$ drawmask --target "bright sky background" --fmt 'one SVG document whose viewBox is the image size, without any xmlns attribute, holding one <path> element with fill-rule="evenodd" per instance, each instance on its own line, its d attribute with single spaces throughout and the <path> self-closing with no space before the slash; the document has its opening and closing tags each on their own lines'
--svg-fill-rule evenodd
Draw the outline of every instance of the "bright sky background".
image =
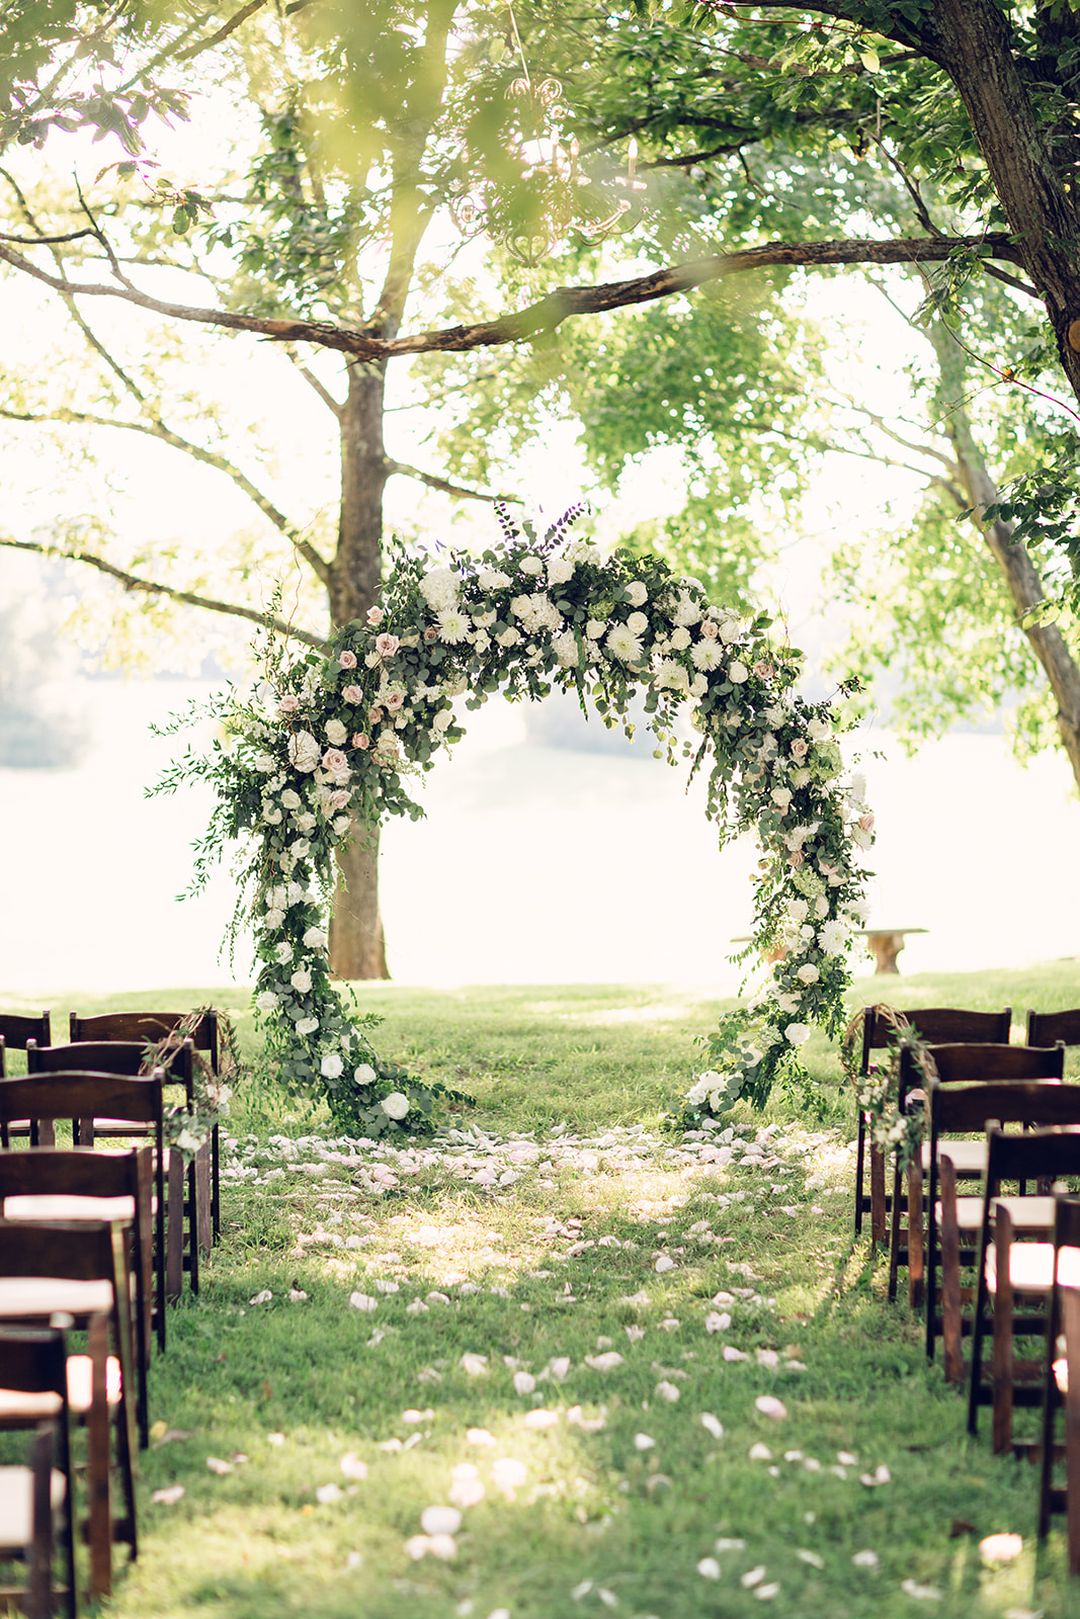
<svg viewBox="0 0 1080 1619">
<path fill-rule="evenodd" d="M 616 757 L 549 749 L 530 739 L 522 711 L 498 704 L 484 713 L 454 760 L 430 779 L 425 823 L 391 826 L 384 843 L 383 893 L 392 969 L 401 981 L 684 981 L 734 988 L 729 942 L 749 925 L 752 850 L 740 847 L 718 856 L 696 792 L 685 798 L 679 776 L 636 751 Z M 147 726 L 200 688 L 176 681 L 90 679 L 72 642 L 57 650 L 58 698 L 78 710 L 93 741 L 91 757 L 75 771 L 0 771 L 0 833 L 19 856 L 5 872 L 6 913 L 20 924 L 0 930 L 0 993 L 220 983 L 230 975 L 216 956 L 231 897 L 227 873 L 202 901 L 174 904 L 209 805 L 195 792 L 172 804 L 141 798 L 172 746 L 150 738 Z M 863 744 L 887 752 L 867 769 L 879 824 L 872 922 L 929 927 L 904 958 L 911 970 L 1018 964 L 1075 952 L 1080 879 L 1064 852 L 1078 846 L 1080 812 L 1063 759 L 1051 755 L 1022 771 L 1000 735 L 953 735 L 910 762 L 873 726 Z M 7 531 L 31 535 L 58 512 L 94 514 L 113 488 L 124 533 L 212 543 L 249 518 L 246 503 L 219 478 L 164 447 L 99 435 L 100 462 L 92 469 L 35 450 L 24 431 L 0 425 L 0 466 Z M 835 454 L 824 458 L 806 499 L 804 525 L 790 533 L 762 582 L 815 671 L 847 633 L 822 577 L 835 548 L 909 519 L 920 488 L 914 476 Z M 310 516 L 331 486 L 326 410 L 268 346 L 219 342 L 205 358 L 198 386 L 227 399 L 237 421 L 258 420 L 277 449 L 260 471 L 288 512 Z M 815 279 L 807 309 L 842 340 L 832 360 L 838 385 L 887 414 L 904 406 L 911 331 L 855 273 Z M 584 467 L 572 434 L 559 425 L 533 445 L 513 473 L 528 506 L 554 516 L 580 495 Z M 595 532 L 612 541 L 629 518 L 668 515 L 679 499 L 678 456 L 655 451 L 628 474 L 616 500 L 595 515 Z M 84 571 L 0 554 L 0 586 L 32 620 L 45 592 L 114 606 L 120 596 Z M 5 283 L 7 367 L 38 366 L 55 307 L 44 290 Z M 435 537 L 446 531 L 446 501 L 398 478 L 390 484 L 388 527 L 419 512 Z M 177 608 L 183 653 L 170 652 L 164 665 L 196 671 L 209 640 L 206 618 Z M 431 455 L 420 440 L 424 413 L 392 414 L 390 453 L 430 468 Z M 133 315 L 94 305 L 102 332 L 130 344 Z M 196 175 L 213 120 L 182 135 L 188 175 Z M 404 366 L 391 369 L 398 403 L 408 389 Z M 247 646 L 249 628 L 238 627 L 234 646 Z M 615 251 L 609 273 L 628 273 Z M 1031 871 L 1032 848 L 1048 871 Z"/>
</svg>

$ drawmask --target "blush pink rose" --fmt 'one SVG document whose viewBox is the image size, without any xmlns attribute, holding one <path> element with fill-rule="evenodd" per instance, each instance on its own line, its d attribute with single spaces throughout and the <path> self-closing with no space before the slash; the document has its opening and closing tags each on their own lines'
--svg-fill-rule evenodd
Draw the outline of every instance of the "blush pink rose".
<svg viewBox="0 0 1080 1619">
<path fill-rule="evenodd" d="M 352 738 L 352 746 L 357 749 L 362 750 L 367 750 L 370 746 L 370 738 L 367 733 L 361 732 L 356 732 Z"/>
<path fill-rule="evenodd" d="M 350 800 L 351 794 L 347 789 L 338 789 L 329 795 L 329 802 L 330 808 L 334 811 L 339 811 L 347 806 Z"/>
<path fill-rule="evenodd" d="M 768 679 L 772 673 L 772 666 L 767 660 L 758 660 L 753 666 L 755 674 L 761 679 Z"/>
<path fill-rule="evenodd" d="M 366 616 L 367 622 L 371 627 L 378 627 L 381 623 L 385 615 L 382 609 L 376 605 L 368 609 Z"/>
<path fill-rule="evenodd" d="M 359 703 L 363 698 L 363 694 L 361 688 L 355 685 L 349 685 L 342 689 L 342 697 L 344 701 L 353 704 Z"/>
<path fill-rule="evenodd" d="M 806 739 L 802 738 L 797 738 L 791 742 L 790 752 L 792 757 L 798 762 L 804 759 L 808 751 L 809 745 Z"/>
<path fill-rule="evenodd" d="M 404 701 L 403 695 L 399 692 L 390 692 L 385 699 L 385 707 L 391 713 L 396 713 L 403 707 Z"/>
<path fill-rule="evenodd" d="M 369 724 L 373 727 L 379 724 L 383 717 L 383 709 L 377 705 L 369 709 L 368 718 Z"/>
<path fill-rule="evenodd" d="M 391 633 L 385 632 L 377 637 L 375 643 L 375 649 L 382 658 L 389 658 L 394 656 L 400 645 L 399 638 Z"/>
<path fill-rule="evenodd" d="M 355 653 L 349 649 L 345 649 L 339 655 L 339 666 L 345 670 L 350 670 L 357 667 L 357 658 Z"/>
<path fill-rule="evenodd" d="M 718 627 L 715 621 L 710 619 L 705 619 L 701 625 L 700 633 L 703 640 L 710 641 L 715 641 L 718 636 Z"/>
<path fill-rule="evenodd" d="M 340 774 L 348 770 L 347 755 L 339 748 L 330 748 L 323 754 L 321 762 L 323 769 L 332 774 Z"/>
<path fill-rule="evenodd" d="M 294 713 L 300 708 L 299 698 L 292 694 L 287 694 L 282 696 L 279 702 L 278 707 L 280 713 L 285 714 Z"/>
</svg>

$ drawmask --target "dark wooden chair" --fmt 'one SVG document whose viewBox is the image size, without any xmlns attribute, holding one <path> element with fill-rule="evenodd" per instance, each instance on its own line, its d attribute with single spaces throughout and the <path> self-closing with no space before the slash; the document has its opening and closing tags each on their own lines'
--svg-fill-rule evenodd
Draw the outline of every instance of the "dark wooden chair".
<svg viewBox="0 0 1080 1619">
<path fill-rule="evenodd" d="M 64 1150 L 39 1149 L 29 1152 L 0 1152 L 0 1218 L 12 1221 L 108 1221 L 120 1227 L 127 1237 L 129 1267 L 135 1282 L 135 1365 L 137 1376 L 137 1416 L 141 1446 L 146 1448 L 149 1432 L 148 1371 L 154 1302 L 153 1148 L 148 1146 L 107 1152 L 81 1147 Z"/>
<path fill-rule="evenodd" d="M 57 1121 L 70 1121 L 78 1145 L 93 1145 L 80 1140 L 80 1127 L 85 1122 L 84 1109 L 140 1125 L 153 1142 L 155 1317 L 158 1347 L 164 1351 L 166 1340 L 166 1299 L 180 1295 L 177 1228 L 173 1232 L 171 1250 L 166 1246 L 164 1112 L 161 1075 L 131 1077 L 92 1073 L 48 1073 L 0 1081 L 0 1141 L 6 1149 L 9 1120 L 31 1118 L 31 1147 L 39 1148 L 39 1129 Z"/>
<path fill-rule="evenodd" d="M 0 1466 L 0 1562 L 22 1561 L 27 1571 L 25 1583 L 17 1587 L 0 1586 L 0 1607 L 15 1602 L 30 1619 L 53 1619 L 57 1598 L 62 1598 L 68 1619 L 75 1619 L 77 1603 L 74 1540 L 74 1502 L 67 1381 L 67 1352 L 63 1332 L 56 1330 L 1 1329 L 0 1334 L 0 1383 L 43 1405 L 48 1414 L 25 1424 L 32 1434 L 29 1466 Z M 54 1582 L 54 1559 L 58 1549 L 62 1554 L 64 1578 L 60 1585 Z"/>
<path fill-rule="evenodd" d="M 1041 1541 L 1049 1534 L 1053 1513 L 1065 1511 L 1069 1572 L 1080 1575 L 1080 1274 L 1080 1197 L 1060 1196 L 1055 1199 L 1053 1286 L 1050 1297 L 1047 1323 L 1041 1439 L 1038 1535 Z M 1066 1480 L 1064 1488 L 1054 1486 L 1055 1464 L 1061 1454 L 1064 1460 Z M 1065 1435 L 1063 1447 L 1056 1443 L 1057 1412 L 1064 1407 Z"/>
<path fill-rule="evenodd" d="M 13 1050 L 25 1050 L 29 1042 L 45 1045 L 51 1044 L 51 1015 L 48 1010 L 38 1015 L 0 1014 L 0 1079 L 7 1075 L 6 1052 Z M 25 1136 L 28 1132 L 28 1124 L 23 1120 L 20 1125 L 16 1125 L 10 1133 L 14 1136 Z"/>
<path fill-rule="evenodd" d="M 909 1298 L 914 1308 L 922 1303 L 927 1268 L 923 1244 L 926 1239 L 933 1249 L 932 1264 L 936 1264 L 936 1208 L 938 1171 L 928 1136 L 923 1141 L 918 1161 L 908 1166 L 906 1200 L 903 1194 L 899 1158 L 895 1166 L 891 1228 L 889 1298 L 896 1298 L 899 1268 L 906 1262 L 909 1274 Z M 928 1046 L 936 1077 L 941 1084 L 1018 1082 L 1061 1079 L 1064 1071 L 1064 1049 L 1057 1047 L 1049 1049 L 971 1042 Z M 948 1150 L 958 1180 L 980 1180 L 986 1169 L 986 1146 L 984 1138 L 976 1140 L 953 1139 Z M 922 1105 L 926 1087 L 913 1049 L 902 1052 L 899 1077 L 901 1110 Z M 924 1209 L 923 1188 L 929 1176 L 928 1223 Z M 985 1120 L 973 1127 L 982 1131 Z M 906 1209 L 906 1230 L 902 1218 Z"/>
<path fill-rule="evenodd" d="M 998 1012 L 981 1012 L 952 1008 L 921 1008 L 902 1011 L 904 1016 L 926 1044 L 965 1043 L 1008 1043 L 1011 1029 L 1011 1007 Z M 855 1235 L 861 1235 L 864 1213 L 870 1212 L 873 1241 L 882 1242 L 886 1238 L 887 1216 L 893 1203 L 886 1191 L 886 1157 L 869 1142 L 866 1116 L 860 1108 L 857 1120 L 855 1216 Z M 897 1032 L 886 1008 L 870 1005 L 864 1009 L 860 1072 L 864 1077 L 871 1072 L 873 1053 L 885 1049 L 893 1043 Z M 870 1193 L 865 1190 L 867 1155 L 869 1159 Z"/>
<path fill-rule="evenodd" d="M 137 1555 L 136 1504 L 134 1486 L 134 1427 L 132 1409 L 132 1330 L 126 1248 L 120 1233 L 109 1222 L 29 1223 L 0 1221 L 0 1323 L 46 1323 L 60 1315 L 70 1316 L 74 1328 L 87 1334 L 88 1354 L 68 1357 L 66 1373 L 70 1414 L 86 1425 L 88 1442 L 89 1524 L 92 1593 L 105 1596 L 111 1589 L 113 1543 L 127 1544 L 132 1561 Z M 34 1398 L 14 1388 L 0 1388 L 0 1424 L 21 1425 L 42 1415 Z M 123 1505 L 122 1512 L 113 1512 L 111 1474 L 114 1449 Z"/>
<path fill-rule="evenodd" d="M 1014 1407 L 1039 1405 L 1043 1394 L 1040 1363 L 1016 1360 L 1015 1338 L 1045 1333 L 1047 1313 L 1053 1286 L 1055 1255 L 1052 1241 L 1019 1241 L 1008 1207 L 997 1201 L 1002 1183 L 1032 1179 L 1050 1182 L 1080 1175 L 1080 1132 L 1075 1127 L 1074 1086 L 1042 1086 L 1038 1105 L 1043 1121 L 1073 1128 L 1041 1128 L 1008 1135 L 996 1121 L 987 1128 L 988 1163 L 984 1193 L 984 1210 L 979 1246 L 968 1405 L 968 1431 L 976 1434 L 980 1405 L 993 1404 L 993 1449 L 999 1452 L 1014 1448 L 1012 1434 Z M 989 1383 L 983 1380 L 982 1365 L 987 1305 L 992 1298 L 992 1374 Z M 1080 1283 L 1080 1269 L 1073 1267 L 1073 1279 Z M 1020 1315 L 1018 1302 L 1033 1315 Z"/>
<path fill-rule="evenodd" d="M 69 1038 L 71 1042 L 94 1041 L 134 1040 L 155 1044 L 182 1025 L 193 1014 L 179 1011 L 123 1011 L 87 1016 L 82 1016 L 74 1012 L 69 1013 Z M 218 1012 L 209 1008 L 203 1011 L 190 1036 L 195 1052 L 202 1053 L 215 1078 L 220 1074 L 220 1032 Z M 212 1241 L 217 1241 L 220 1235 L 220 1127 L 215 1123 L 210 1136 L 210 1163 L 209 1210 Z"/>
<path fill-rule="evenodd" d="M 1067 1047 L 1080 1045 L 1080 1008 L 1047 1013 L 1028 1012 L 1027 1044 L 1046 1046 L 1060 1043 Z"/>
<path fill-rule="evenodd" d="M 960 1196 L 950 1137 L 981 1128 L 985 1132 L 988 1119 L 1024 1128 L 1052 1126 L 1080 1128 L 1080 1086 L 1037 1081 L 956 1086 L 931 1082 L 929 1104 L 931 1161 L 937 1168 L 941 1198 L 931 1203 L 927 1255 L 927 1355 L 933 1359 L 937 1329 L 942 1331 L 946 1380 L 962 1383 L 966 1373 L 962 1353 L 962 1335 L 972 1327 L 972 1314 L 964 1309 L 974 1301 L 975 1290 L 962 1286 L 962 1270 L 975 1265 L 980 1235 L 986 1215 L 985 1183 L 976 1195 Z M 1027 1238 L 1046 1235 L 1053 1227 L 1054 1200 L 1039 1184 L 1029 1196 L 1026 1181 L 1019 1181 L 1017 1195 L 1003 1196 L 1000 1190 L 989 1208 L 991 1222 L 1004 1210 L 1015 1232 Z M 937 1259 L 940 1248 L 941 1309 L 938 1315 Z"/>
<path fill-rule="evenodd" d="M 208 1230 L 204 1233 L 205 1243 L 200 1241 L 202 1206 L 200 1199 L 201 1180 L 193 1156 L 185 1167 L 182 1153 L 166 1145 L 164 1167 L 166 1182 L 166 1222 L 171 1242 L 179 1241 L 180 1265 L 187 1271 L 193 1295 L 200 1291 L 200 1248 L 208 1244 Z M 146 1045 L 138 1041 L 97 1041 L 38 1048 L 31 1042 L 26 1051 L 29 1073 L 89 1071 L 134 1076 L 145 1074 Z M 169 1091 L 176 1095 L 176 1105 L 190 1110 L 194 1104 L 194 1071 L 192 1043 L 186 1040 L 176 1053 L 169 1070 L 162 1072 L 163 1095 L 168 1113 Z M 146 1129 L 123 1119 L 100 1117 L 90 1120 L 88 1116 L 81 1121 L 81 1138 L 90 1145 L 95 1135 L 108 1140 L 148 1139 Z M 178 1291 L 170 1285 L 170 1298 Z"/>
</svg>

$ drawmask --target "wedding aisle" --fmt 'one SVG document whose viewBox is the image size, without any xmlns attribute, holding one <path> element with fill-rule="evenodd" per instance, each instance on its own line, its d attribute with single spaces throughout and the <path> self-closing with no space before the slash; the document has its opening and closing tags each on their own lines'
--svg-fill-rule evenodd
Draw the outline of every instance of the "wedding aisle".
<svg viewBox="0 0 1080 1619">
<path fill-rule="evenodd" d="M 976 1467 L 962 1442 L 962 1402 L 926 1369 L 917 1332 L 850 1244 L 850 1151 L 840 1095 L 828 1126 L 776 1105 L 766 1121 L 675 1139 L 648 1125 L 650 1089 L 685 1052 L 688 1024 L 709 1022 L 708 1003 L 581 988 L 493 998 L 413 995 L 385 1033 L 403 1044 L 427 1009 L 425 1036 L 445 1077 L 465 1082 L 463 1048 L 472 1050 L 481 1102 L 427 1143 L 370 1146 L 261 1125 L 237 1134 L 225 1160 L 225 1234 L 197 1302 L 176 1312 L 170 1351 L 154 1372 L 155 1440 L 142 1466 L 146 1530 L 138 1564 L 121 1582 L 110 1612 L 125 1617 L 199 1612 L 239 1619 L 291 1614 L 552 1619 L 606 1612 L 671 1619 L 754 1614 L 762 1603 L 801 1619 L 959 1611 L 1002 1616 L 1056 1611 L 1050 1585 L 1033 1606 L 1033 1496 L 1026 1473 L 982 1455 Z M 566 1127 L 536 1121 L 576 1091 L 582 1108 Z"/>
</svg>

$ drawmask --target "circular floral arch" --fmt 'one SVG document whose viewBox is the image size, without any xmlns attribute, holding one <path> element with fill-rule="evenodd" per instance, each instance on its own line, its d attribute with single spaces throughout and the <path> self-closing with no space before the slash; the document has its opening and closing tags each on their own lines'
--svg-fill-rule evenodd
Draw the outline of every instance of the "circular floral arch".
<svg viewBox="0 0 1080 1619">
<path fill-rule="evenodd" d="M 863 920 L 861 853 L 873 836 L 859 777 L 843 782 L 838 717 L 829 703 L 809 703 L 795 693 L 800 655 L 768 637 L 769 619 L 710 604 L 697 580 L 677 577 L 663 560 L 618 551 L 608 557 L 572 531 L 580 506 L 537 537 L 500 510 L 501 543 L 477 557 L 445 552 L 438 561 L 398 554 L 379 604 L 340 632 L 329 655 L 292 655 L 275 643 L 256 699 L 223 698 L 215 708 L 225 732 L 206 759 L 187 757 L 175 773 L 209 777 L 219 797 L 203 856 L 240 837 L 242 906 L 253 922 L 258 963 L 255 1004 L 272 1062 L 293 1092 L 324 1095 L 338 1124 L 363 1135 L 422 1126 L 441 1087 L 426 1085 L 380 1058 L 370 1038 L 375 1023 L 329 975 L 327 920 L 338 845 L 393 814 L 421 815 L 408 785 L 464 734 L 460 708 L 476 709 L 492 694 L 540 700 L 556 687 L 572 691 L 607 724 L 627 724 L 630 699 L 641 690 L 659 755 L 707 773 L 707 812 L 722 840 L 753 829 L 761 847 L 750 953 L 775 958 L 769 982 L 754 1000 L 723 1016 L 706 1042 L 708 1066 L 687 1092 L 684 1108 L 692 1120 L 718 1115 L 742 1095 L 761 1106 L 777 1079 L 806 1078 L 798 1053 L 814 1024 L 840 1033 L 850 936 Z M 695 739 L 680 740 L 676 720 L 689 708 Z"/>
</svg>

